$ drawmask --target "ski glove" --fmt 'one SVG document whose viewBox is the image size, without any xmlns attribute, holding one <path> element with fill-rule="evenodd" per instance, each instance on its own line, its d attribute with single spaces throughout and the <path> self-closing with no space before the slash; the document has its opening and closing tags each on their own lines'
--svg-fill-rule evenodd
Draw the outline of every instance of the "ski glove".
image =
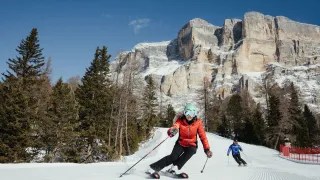
<svg viewBox="0 0 320 180">
<path fill-rule="evenodd" d="M 212 152 L 208 149 L 205 150 L 205 153 L 209 159 L 210 158 L 212 157 Z"/>
<path fill-rule="evenodd" d="M 178 133 L 178 129 L 176 128 L 170 128 L 170 130 L 169 128 L 167 132 L 168 136 L 172 137 L 176 135 Z"/>
</svg>

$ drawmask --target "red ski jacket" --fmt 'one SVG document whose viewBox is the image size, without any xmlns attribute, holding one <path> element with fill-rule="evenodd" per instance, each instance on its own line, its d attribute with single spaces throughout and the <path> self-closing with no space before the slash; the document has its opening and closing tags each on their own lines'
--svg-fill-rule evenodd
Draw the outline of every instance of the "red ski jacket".
<svg viewBox="0 0 320 180">
<path fill-rule="evenodd" d="M 206 133 L 203 127 L 202 121 L 199 119 L 191 120 L 191 124 L 190 122 L 188 123 L 186 119 L 178 118 L 174 124 L 171 128 L 175 128 L 179 129 L 179 137 L 178 141 L 180 145 L 184 147 L 193 146 L 197 147 L 197 134 L 199 134 L 200 139 L 203 145 L 204 150 L 210 150 L 210 148 L 206 135 Z"/>
</svg>

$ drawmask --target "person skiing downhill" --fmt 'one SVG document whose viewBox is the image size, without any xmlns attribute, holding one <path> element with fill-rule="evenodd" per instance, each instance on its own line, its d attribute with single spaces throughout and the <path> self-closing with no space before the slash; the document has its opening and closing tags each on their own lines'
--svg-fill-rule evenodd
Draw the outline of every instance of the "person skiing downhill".
<svg viewBox="0 0 320 180">
<path fill-rule="evenodd" d="M 180 174 L 179 170 L 183 167 L 188 160 L 196 153 L 198 147 L 197 140 L 197 134 L 198 134 L 203 145 L 204 151 L 208 158 L 212 158 L 212 152 L 210 151 L 210 147 L 207 139 L 205 130 L 204 130 L 202 121 L 197 117 L 196 108 L 193 104 L 189 104 L 185 106 L 183 114 L 178 112 L 175 116 L 176 120 L 172 127 L 168 129 L 167 134 L 171 137 L 175 136 L 179 132 L 179 137 L 174 146 L 171 154 L 164 157 L 156 162 L 151 164 L 150 168 L 155 171 L 152 173 L 156 173 L 160 171 L 165 167 L 172 165 L 170 169 L 166 171 L 173 174 Z"/>
<path fill-rule="evenodd" d="M 239 165 L 240 167 L 241 165 L 241 163 L 245 166 L 248 164 L 241 158 L 240 151 L 243 151 L 242 147 L 239 145 L 237 140 L 235 138 L 233 144 L 230 145 L 227 153 L 227 156 L 229 156 L 230 151 L 232 151 L 232 155 L 235 160 Z"/>
</svg>

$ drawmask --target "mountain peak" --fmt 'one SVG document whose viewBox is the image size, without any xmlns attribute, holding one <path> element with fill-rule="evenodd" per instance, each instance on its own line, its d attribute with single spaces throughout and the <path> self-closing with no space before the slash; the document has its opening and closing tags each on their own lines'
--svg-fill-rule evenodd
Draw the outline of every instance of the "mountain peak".
<svg viewBox="0 0 320 180">
<path fill-rule="evenodd" d="M 198 28 L 205 26 L 215 26 L 211 24 L 205 20 L 200 18 L 194 18 L 190 20 L 186 25 L 188 25 L 192 27 L 200 27 Z"/>
<path fill-rule="evenodd" d="M 209 23 L 205 20 L 200 18 L 194 18 L 192 19 L 188 22 L 195 23 L 204 23 L 208 24 Z"/>
</svg>

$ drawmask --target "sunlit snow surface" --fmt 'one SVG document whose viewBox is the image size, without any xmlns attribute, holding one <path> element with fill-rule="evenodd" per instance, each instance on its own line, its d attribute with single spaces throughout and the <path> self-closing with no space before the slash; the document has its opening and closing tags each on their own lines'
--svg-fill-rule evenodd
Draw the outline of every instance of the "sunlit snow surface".
<svg viewBox="0 0 320 180">
<path fill-rule="evenodd" d="M 293 180 L 303 180 L 320 179 L 320 165 L 309 165 L 296 163 L 280 158 L 277 151 L 258 146 L 240 143 L 244 150 L 242 156 L 248 163 L 248 167 L 238 167 L 233 158 L 226 155 L 228 148 L 232 141 L 207 132 L 208 139 L 213 153 L 213 158 L 209 159 L 203 173 L 201 171 L 206 159 L 201 142 L 197 152 L 184 167 L 183 170 L 189 174 L 189 179 L 200 180 Z M 150 151 L 159 143 L 166 138 L 166 129 L 161 128 L 156 130 L 154 136 L 148 141 L 142 144 L 137 152 L 131 156 L 125 157 L 119 162 L 113 162 L 90 164 L 69 164 L 65 163 L 43 164 L 0 164 L 0 180 L 80 180 L 104 180 L 117 179 L 138 180 L 148 178 L 144 172 L 148 169 L 148 165 L 157 160 L 170 153 L 177 139 L 177 136 L 167 140 L 138 164 L 127 174 L 119 178 L 119 176 L 146 154 Z M 169 177 L 161 176 L 161 179 L 170 179 Z"/>
</svg>

